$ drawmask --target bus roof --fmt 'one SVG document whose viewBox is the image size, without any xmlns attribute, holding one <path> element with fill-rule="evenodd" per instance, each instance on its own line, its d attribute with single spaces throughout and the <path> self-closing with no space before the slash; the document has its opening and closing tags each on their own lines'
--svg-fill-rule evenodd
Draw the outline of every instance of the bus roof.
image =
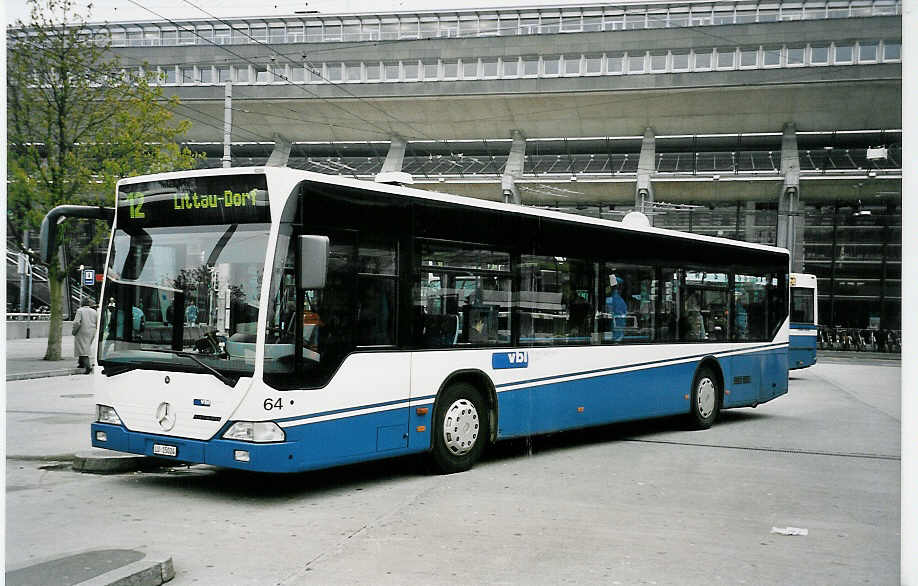
<svg viewBox="0 0 918 586">
<path fill-rule="evenodd" d="M 654 227 L 628 225 L 618 221 L 587 217 L 559 211 L 505 203 L 414 188 L 356 179 L 335 175 L 328 175 L 285 167 L 232 167 L 171 172 L 132 177 L 117 181 L 117 188 L 133 183 L 189 177 L 263 173 L 268 176 L 279 175 L 328 184 L 425 200 L 452 203 L 457 205 L 502 211 L 589 225 L 602 226 L 626 231 L 647 233 L 705 242 L 716 243 L 737 247 L 779 253 L 789 256 L 788 249 L 766 245 Z"/>
<path fill-rule="evenodd" d="M 815 288 L 817 284 L 817 278 L 814 274 L 796 273 L 790 273 L 790 284 L 792 287 L 811 288 Z"/>
</svg>

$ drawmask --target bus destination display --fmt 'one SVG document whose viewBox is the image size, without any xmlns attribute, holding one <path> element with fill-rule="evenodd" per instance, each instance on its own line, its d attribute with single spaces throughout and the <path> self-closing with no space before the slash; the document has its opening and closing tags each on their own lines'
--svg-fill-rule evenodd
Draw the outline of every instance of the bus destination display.
<svg viewBox="0 0 918 586">
<path fill-rule="evenodd" d="M 146 227 L 254 223 L 270 221 L 265 175 L 243 175 L 218 177 L 197 177 L 178 180 L 166 180 L 121 186 L 118 196 L 117 221 L 120 227 Z"/>
</svg>

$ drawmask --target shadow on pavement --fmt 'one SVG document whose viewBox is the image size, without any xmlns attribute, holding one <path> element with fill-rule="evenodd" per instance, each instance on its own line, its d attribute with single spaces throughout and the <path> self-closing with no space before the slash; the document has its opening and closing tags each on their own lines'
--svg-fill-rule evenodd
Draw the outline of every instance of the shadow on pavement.
<svg viewBox="0 0 918 586">
<path fill-rule="evenodd" d="M 294 474 L 268 474 L 218 468 L 206 465 L 180 466 L 136 473 L 122 478 L 123 482 L 150 484 L 160 489 L 202 493 L 214 498 L 223 498 L 234 501 L 248 497 L 263 503 L 311 494 L 316 496 L 343 490 L 361 491 L 363 486 L 406 477 L 432 475 L 425 454 L 420 454 L 386 459 Z M 692 432 L 683 417 L 676 416 L 606 425 L 537 436 L 504 440 L 490 447 L 485 453 L 482 463 L 495 462 L 595 444 L 610 443 L 643 438 L 666 432 Z M 770 416 L 749 410 L 722 412 L 715 426 L 738 424 Z"/>
</svg>

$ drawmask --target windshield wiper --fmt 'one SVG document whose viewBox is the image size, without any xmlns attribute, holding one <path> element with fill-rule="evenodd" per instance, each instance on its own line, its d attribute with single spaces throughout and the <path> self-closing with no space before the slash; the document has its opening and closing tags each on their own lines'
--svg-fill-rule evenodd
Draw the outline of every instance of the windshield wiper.
<svg viewBox="0 0 918 586">
<path fill-rule="evenodd" d="M 138 350 L 145 351 L 172 354 L 181 357 L 190 359 L 213 374 L 219 380 L 228 386 L 233 387 L 238 381 L 238 377 L 234 378 L 225 375 L 213 367 L 207 364 L 189 352 L 175 350 L 146 348 L 142 347 Z"/>
<path fill-rule="evenodd" d="M 109 377 L 114 376 L 137 369 L 138 367 L 133 364 L 104 364 L 103 367 L 102 374 Z"/>
</svg>

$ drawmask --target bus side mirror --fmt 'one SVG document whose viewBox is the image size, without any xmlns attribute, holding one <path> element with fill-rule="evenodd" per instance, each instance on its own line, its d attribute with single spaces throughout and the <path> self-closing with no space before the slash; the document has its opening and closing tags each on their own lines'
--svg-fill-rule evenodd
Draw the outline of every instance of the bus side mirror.
<svg viewBox="0 0 918 586">
<path fill-rule="evenodd" d="M 304 235 L 299 237 L 299 262 L 298 285 L 300 289 L 320 289 L 325 287 L 326 282 L 329 240 L 328 236 Z"/>
</svg>

